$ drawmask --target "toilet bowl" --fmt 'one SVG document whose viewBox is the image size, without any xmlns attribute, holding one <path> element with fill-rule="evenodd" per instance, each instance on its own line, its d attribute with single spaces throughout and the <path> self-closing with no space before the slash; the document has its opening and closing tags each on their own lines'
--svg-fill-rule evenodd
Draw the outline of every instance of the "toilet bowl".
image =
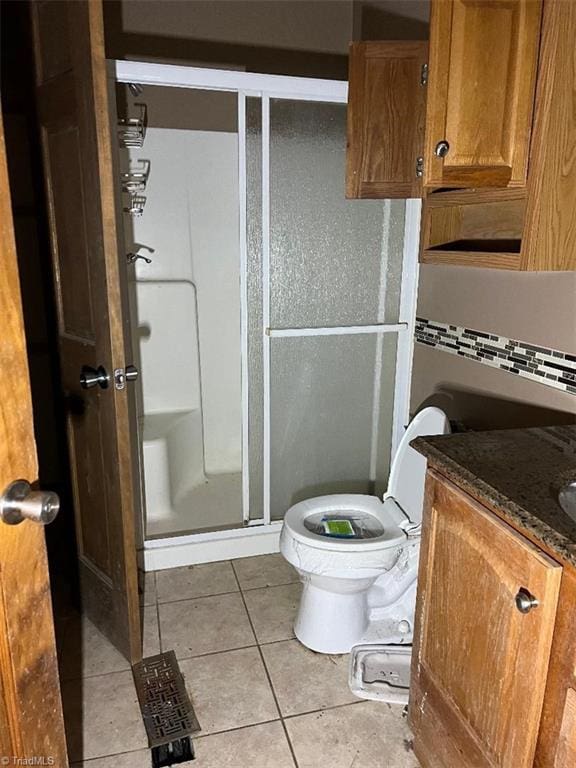
<svg viewBox="0 0 576 768">
<path fill-rule="evenodd" d="M 417 414 L 406 430 L 393 460 L 387 490 L 382 500 L 373 496 L 354 494 L 327 495 L 306 500 L 291 507 L 285 515 L 280 540 L 280 550 L 285 559 L 296 569 L 304 586 L 294 629 L 296 637 L 306 646 L 317 652 L 333 654 L 346 653 L 358 643 L 408 644 L 412 642 L 419 549 L 426 466 L 426 460 L 409 445 L 418 436 L 449 433 L 448 419 L 440 409 L 431 406 Z"/>
</svg>

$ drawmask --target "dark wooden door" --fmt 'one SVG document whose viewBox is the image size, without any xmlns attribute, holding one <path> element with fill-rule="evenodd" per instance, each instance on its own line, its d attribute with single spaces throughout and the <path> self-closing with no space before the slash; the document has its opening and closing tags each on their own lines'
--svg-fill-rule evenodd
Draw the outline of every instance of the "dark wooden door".
<svg viewBox="0 0 576 768">
<path fill-rule="evenodd" d="M 113 167 L 113 153 L 101 2 L 94 0 L 88 2 L 40 0 L 32 6 L 38 104 L 46 182 L 58 316 L 62 382 L 68 409 L 68 437 L 73 487 L 83 610 L 131 662 L 142 657 L 136 561 L 136 475 L 131 440 L 137 426 L 131 385 L 120 389 L 115 386 L 114 371 L 126 367 L 129 346 L 126 277 L 119 256 L 121 235 Z M 81 374 L 84 367 L 104 370 L 102 387 L 81 388 Z"/>
<path fill-rule="evenodd" d="M 0 758 L 51 758 L 56 768 L 65 768 L 67 761 L 44 531 L 42 525 L 26 520 L 16 526 L 0 522 Z M 33 426 L 32 407 L 8 179 L 2 120 L 0 113 L 0 315 L 2 322 L 0 337 L 0 493 L 13 482 L 22 479 L 34 484 L 39 479 Z"/>
</svg>

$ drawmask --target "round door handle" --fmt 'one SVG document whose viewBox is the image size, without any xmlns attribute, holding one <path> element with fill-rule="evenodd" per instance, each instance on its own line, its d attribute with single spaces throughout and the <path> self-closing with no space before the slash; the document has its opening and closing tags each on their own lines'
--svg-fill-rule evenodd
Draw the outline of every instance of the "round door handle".
<svg viewBox="0 0 576 768">
<path fill-rule="evenodd" d="M 440 158 L 444 158 L 448 154 L 450 147 L 449 143 L 445 140 L 440 140 L 437 144 L 434 151 L 435 155 Z"/>
<path fill-rule="evenodd" d="M 538 607 L 539 603 L 538 599 L 531 594 L 526 588 L 520 588 L 515 598 L 516 607 L 520 612 L 525 614 L 530 612 L 534 608 Z"/>
<path fill-rule="evenodd" d="M 33 491 L 29 483 L 24 480 L 18 480 L 8 486 L 0 498 L 0 519 L 7 524 L 13 525 L 21 523 L 25 519 L 44 525 L 51 523 L 59 513 L 60 503 L 58 495 L 51 491 Z"/>
<path fill-rule="evenodd" d="M 90 366 L 83 366 L 81 370 L 80 379 L 80 384 L 82 388 L 89 389 L 99 385 L 103 389 L 108 389 L 110 378 L 103 366 L 100 366 L 96 369 Z"/>
</svg>

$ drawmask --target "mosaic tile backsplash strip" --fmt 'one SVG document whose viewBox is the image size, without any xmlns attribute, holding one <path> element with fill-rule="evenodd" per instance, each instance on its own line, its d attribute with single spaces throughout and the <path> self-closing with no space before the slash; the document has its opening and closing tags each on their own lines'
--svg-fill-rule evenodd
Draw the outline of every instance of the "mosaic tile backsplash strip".
<svg viewBox="0 0 576 768">
<path fill-rule="evenodd" d="M 419 343 L 489 365 L 522 377 L 576 395 L 576 355 L 571 354 L 467 328 L 447 324 L 422 318 L 416 318 L 415 340 Z"/>
</svg>

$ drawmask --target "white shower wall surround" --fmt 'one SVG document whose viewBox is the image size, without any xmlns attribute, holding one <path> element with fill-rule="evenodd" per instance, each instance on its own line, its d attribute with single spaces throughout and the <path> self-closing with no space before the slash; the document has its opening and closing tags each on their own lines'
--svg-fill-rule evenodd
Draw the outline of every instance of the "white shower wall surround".
<svg viewBox="0 0 576 768">
<path fill-rule="evenodd" d="M 151 169 L 146 215 L 132 221 L 133 241 L 153 248 L 152 263 L 136 262 L 135 303 L 142 372 L 143 445 L 148 532 L 155 534 L 189 529 L 185 504 L 191 504 L 200 511 L 195 522 L 201 528 L 228 522 L 218 517 L 226 512 L 240 523 L 241 415 L 239 324 L 240 309 L 239 278 L 237 135 L 230 133 L 148 128 L 144 148 L 130 150 L 131 159 L 150 159 Z M 210 491 L 204 486 L 211 477 Z"/>
</svg>

